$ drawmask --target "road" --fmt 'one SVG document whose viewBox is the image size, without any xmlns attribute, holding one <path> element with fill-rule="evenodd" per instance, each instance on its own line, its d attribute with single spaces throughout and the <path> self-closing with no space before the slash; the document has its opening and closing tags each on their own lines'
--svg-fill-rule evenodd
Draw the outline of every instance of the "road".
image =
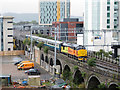
<svg viewBox="0 0 120 90">
<path fill-rule="evenodd" d="M 23 71 L 21 70 L 22 71 L 17 70 L 17 66 L 14 65 L 14 63 L 20 60 L 22 60 L 24 59 L 18 56 L 5 56 L 1 57 L 0 55 L 0 70 L 2 67 L 1 74 L 4 75 L 11 75 L 11 79 L 14 81 L 18 80 L 19 79 L 28 79 L 28 75 L 24 74 L 24 69 Z M 41 80 L 47 79 L 48 80 L 51 76 L 48 72 L 43 69 L 36 63 L 35 64 L 35 68 L 39 69 L 39 70 L 41 73 Z M 28 60 L 26 57 L 24 60 Z"/>
</svg>

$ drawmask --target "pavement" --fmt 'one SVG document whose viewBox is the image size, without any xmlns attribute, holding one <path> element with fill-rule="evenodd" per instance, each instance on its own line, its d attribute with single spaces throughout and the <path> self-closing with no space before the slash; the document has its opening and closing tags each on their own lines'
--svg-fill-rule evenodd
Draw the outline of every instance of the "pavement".
<svg viewBox="0 0 120 90">
<path fill-rule="evenodd" d="M 26 58 L 24 58 L 20 56 L 0 56 L 0 71 L 1 73 L 0 74 L 5 75 L 11 75 L 11 79 L 14 81 L 18 80 L 19 79 L 27 79 L 28 77 L 28 75 L 24 74 L 24 71 L 26 70 L 20 70 L 22 71 L 18 70 L 17 71 L 17 66 L 14 65 L 14 63 L 20 60 L 29 60 Z M 41 68 L 39 64 L 35 63 L 34 67 L 35 65 L 35 69 L 36 67 L 40 72 L 41 73 L 40 78 L 42 80 L 47 80 L 51 78 L 52 76 L 46 71 L 42 68 Z M 2 71 L 1 69 L 2 67 Z"/>
</svg>

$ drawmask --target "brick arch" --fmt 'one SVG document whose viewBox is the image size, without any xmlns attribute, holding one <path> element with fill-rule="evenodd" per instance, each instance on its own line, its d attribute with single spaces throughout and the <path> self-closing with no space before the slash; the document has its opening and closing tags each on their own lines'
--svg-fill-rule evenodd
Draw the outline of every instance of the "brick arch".
<svg viewBox="0 0 120 90">
<path fill-rule="evenodd" d="M 98 88 L 98 86 L 101 82 L 99 78 L 95 75 L 91 75 L 88 80 L 87 82 L 87 86 L 85 87 L 90 88 Z"/>
</svg>

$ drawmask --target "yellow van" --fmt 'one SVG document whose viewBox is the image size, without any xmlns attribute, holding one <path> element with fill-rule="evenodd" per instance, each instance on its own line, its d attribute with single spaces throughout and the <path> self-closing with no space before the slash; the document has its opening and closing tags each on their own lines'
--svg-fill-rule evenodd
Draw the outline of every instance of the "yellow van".
<svg viewBox="0 0 120 90">
<path fill-rule="evenodd" d="M 24 63 L 19 66 L 18 65 L 18 70 L 22 70 L 34 68 L 34 63 L 32 62 L 28 62 L 30 63 Z"/>
<path fill-rule="evenodd" d="M 20 62 L 18 65 L 17 63 L 17 67 L 21 65 L 23 63 L 29 63 L 31 61 L 24 61 Z"/>
</svg>

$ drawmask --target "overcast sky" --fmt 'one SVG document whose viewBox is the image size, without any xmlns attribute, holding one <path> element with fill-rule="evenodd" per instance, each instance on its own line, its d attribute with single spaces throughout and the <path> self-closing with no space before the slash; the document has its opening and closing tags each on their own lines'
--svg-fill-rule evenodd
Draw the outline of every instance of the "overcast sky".
<svg viewBox="0 0 120 90">
<path fill-rule="evenodd" d="M 1 12 L 4 13 L 10 12 L 19 13 L 38 13 L 38 0 L 0 0 L 0 14 Z M 83 15 L 84 7 L 84 0 L 71 0 L 71 15 L 74 16 L 82 16 Z"/>
</svg>

